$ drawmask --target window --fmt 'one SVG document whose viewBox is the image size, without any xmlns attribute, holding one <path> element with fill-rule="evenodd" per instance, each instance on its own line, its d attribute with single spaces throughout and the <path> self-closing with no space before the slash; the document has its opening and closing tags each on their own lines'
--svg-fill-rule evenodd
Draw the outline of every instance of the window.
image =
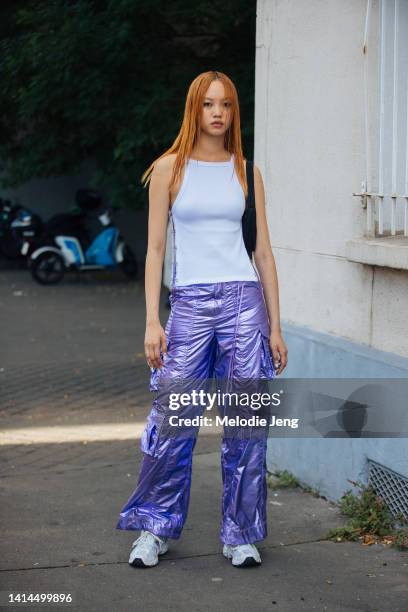
<svg viewBox="0 0 408 612">
<path fill-rule="evenodd" d="M 353 195 L 359 196 L 366 211 L 366 225 L 364 235 L 346 242 L 346 255 L 349 260 L 369 265 L 408 270 L 408 0 L 367 0 L 367 7 L 363 47 L 364 55 L 364 109 L 365 165 L 360 192 Z"/>
<path fill-rule="evenodd" d="M 367 221 L 366 232 L 367 236 L 408 236 L 408 4 L 407 0 L 368 0 L 365 32 L 364 81 L 365 116 L 364 120 L 366 161 L 361 193 L 362 202 L 367 211 Z"/>
</svg>

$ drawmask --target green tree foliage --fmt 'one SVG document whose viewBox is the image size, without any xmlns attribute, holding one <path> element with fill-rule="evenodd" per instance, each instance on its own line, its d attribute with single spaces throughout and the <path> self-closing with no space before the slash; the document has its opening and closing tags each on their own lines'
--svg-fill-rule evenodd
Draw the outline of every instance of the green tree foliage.
<svg viewBox="0 0 408 612">
<path fill-rule="evenodd" d="M 83 160 L 93 160 L 96 169 L 92 183 L 107 190 L 114 205 L 141 205 L 146 197 L 140 182 L 141 175 L 148 165 L 171 144 L 177 133 L 183 113 L 185 98 L 190 81 L 200 72 L 211 69 L 224 71 L 234 80 L 240 97 L 243 138 L 246 156 L 252 155 L 256 1 L 226 0 L 222 3 L 205 0 L 64 0 L 14 0 L 3 2 L 0 11 L 0 76 L 2 87 L 0 102 L 0 160 L 3 187 L 17 186 L 34 177 L 50 177 L 79 172 Z"/>
</svg>

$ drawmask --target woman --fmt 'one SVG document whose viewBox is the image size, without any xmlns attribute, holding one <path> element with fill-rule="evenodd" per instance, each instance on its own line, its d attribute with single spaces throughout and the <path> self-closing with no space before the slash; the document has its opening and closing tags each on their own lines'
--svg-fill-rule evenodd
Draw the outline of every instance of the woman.
<svg viewBox="0 0 408 612">
<path fill-rule="evenodd" d="M 177 382 L 184 392 L 188 385 L 207 389 L 210 380 L 225 381 L 228 389 L 238 387 L 242 381 L 270 379 L 282 372 L 287 363 L 287 349 L 281 334 L 277 273 L 269 239 L 262 178 L 259 169 L 254 165 L 257 229 L 257 244 L 254 253 L 255 268 L 245 248 L 242 230 L 242 220 L 247 192 L 246 168 L 241 145 L 239 105 L 235 86 L 224 73 L 208 71 L 195 78 L 188 91 L 182 125 L 174 144 L 149 167 L 142 178 L 150 181 L 148 244 L 145 279 L 147 316 L 146 320 L 145 355 L 151 369 L 150 390 L 157 392 L 141 441 L 143 458 L 137 486 L 122 510 L 116 529 L 141 529 L 141 536 L 133 542 L 128 564 L 137 567 L 151 567 L 158 563 L 159 556 L 168 550 L 168 538 L 179 539 L 187 514 L 190 490 L 192 456 L 198 428 L 186 428 L 190 435 L 182 435 L 174 425 L 174 406 L 170 407 L 168 389 Z M 266 538 L 266 456 L 267 428 L 241 427 L 224 431 L 221 457 L 223 485 L 221 538 L 224 556 L 232 560 L 234 566 L 260 565 L 261 558 L 254 543 Z M 159 319 L 159 300 L 168 215 L 172 223 L 173 257 L 171 311 L 164 332 Z M 202 414 L 206 405 L 196 409 L 190 401 L 176 417 Z"/>
</svg>

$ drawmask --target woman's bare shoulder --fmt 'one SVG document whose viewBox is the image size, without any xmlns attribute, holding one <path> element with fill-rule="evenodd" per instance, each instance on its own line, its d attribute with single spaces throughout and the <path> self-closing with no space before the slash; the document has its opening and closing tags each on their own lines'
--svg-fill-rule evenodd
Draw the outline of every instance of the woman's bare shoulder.
<svg viewBox="0 0 408 612">
<path fill-rule="evenodd" d="M 256 180 L 263 182 L 262 172 L 261 171 L 257 165 L 253 164 L 255 181 Z"/>
<path fill-rule="evenodd" d="M 168 174 L 172 172 L 174 166 L 175 160 L 177 155 L 175 153 L 171 153 L 164 156 L 157 160 L 154 167 L 154 170 L 160 172 L 158 173 L 163 173 Z"/>
</svg>

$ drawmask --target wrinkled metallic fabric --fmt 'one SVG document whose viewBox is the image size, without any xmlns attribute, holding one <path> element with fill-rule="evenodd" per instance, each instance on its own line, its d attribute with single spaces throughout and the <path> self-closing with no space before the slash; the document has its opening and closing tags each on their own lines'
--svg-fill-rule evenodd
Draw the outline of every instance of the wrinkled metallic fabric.
<svg viewBox="0 0 408 612">
<path fill-rule="evenodd" d="M 169 409 L 168 390 L 173 380 L 183 387 L 207 388 L 211 380 L 226 385 L 232 392 L 242 380 L 270 380 L 276 376 L 269 341 L 269 323 L 261 282 L 255 281 L 232 281 L 181 286 L 173 286 L 171 294 L 171 310 L 166 325 L 167 353 L 162 355 L 164 367 L 152 370 L 149 389 L 156 394 L 141 440 L 143 457 L 137 486 L 122 509 L 116 528 L 127 530 L 143 529 L 160 536 L 179 539 L 188 513 L 191 479 L 192 455 L 196 442 L 197 428 L 186 436 L 172 434 L 167 418 L 175 413 Z M 223 486 L 220 538 L 223 543 L 232 545 L 257 542 L 267 536 L 266 513 L 267 488 L 266 471 L 267 427 L 258 436 L 251 431 L 230 436 L 224 429 L 221 451 L 221 463 Z M 185 406 L 182 410 L 183 416 L 197 416 L 197 406 Z"/>
</svg>

